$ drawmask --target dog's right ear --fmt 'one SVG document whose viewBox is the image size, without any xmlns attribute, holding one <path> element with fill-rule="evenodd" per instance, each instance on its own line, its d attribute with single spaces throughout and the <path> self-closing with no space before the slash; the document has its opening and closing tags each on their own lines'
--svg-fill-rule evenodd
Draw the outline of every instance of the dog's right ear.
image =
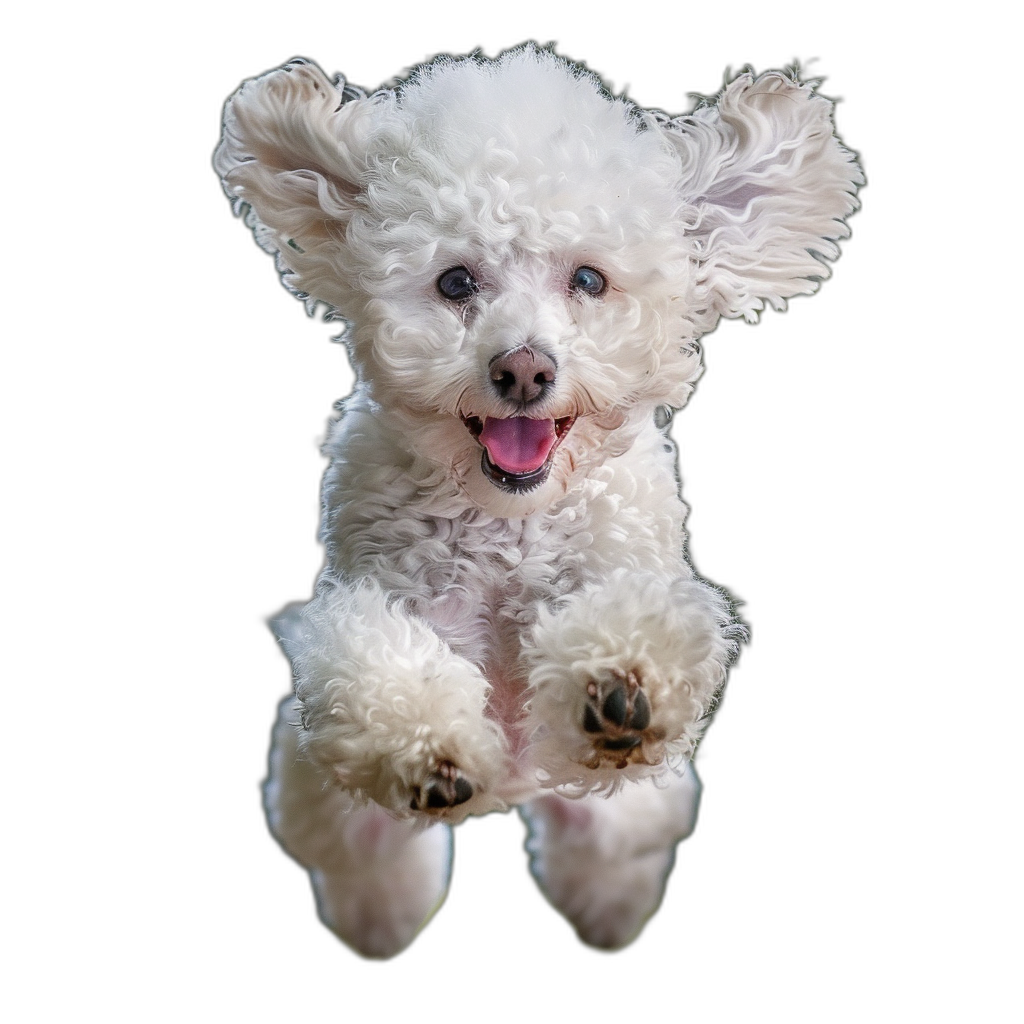
<svg viewBox="0 0 1024 1024">
<path fill-rule="evenodd" d="M 865 180 L 855 155 L 843 146 L 833 131 L 833 103 L 816 91 L 816 82 L 800 80 L 796 68 L 754 76 L 748 69 L 728 84 L 715 99 L 701 104 L 692 114 L 662 123 L 664 137 L 676 150 L 681 160 L 680 190 L 690 207 L 688 234 L 695 245 L 697 320 L 703 333 L 712 328 L 720 315 L 756 321 L 765 304 L 783 310 L 789 298 L 814 292 L 840 253 L 837 242 L 850 234 L 845 220 L 858 208 L 856 193 Z"/>
<path fill-rule="evenodd" d="M 311 310 L 317 300 L 337 307 L 342 303 L 340 264 L 342 238 L 366 169 L 367 139 L 382 107 L 376 98 L 367 98 L 357 90 L 340 90 L 317 65 L 299 58 L 278 69 L 246 82 L 225 104 L 222 139 L 214 155 L 214 165 L 238 215 L 243 213 L 259 244 L 275 256 L 286 287 L 306 299 Z"/>
</svg>

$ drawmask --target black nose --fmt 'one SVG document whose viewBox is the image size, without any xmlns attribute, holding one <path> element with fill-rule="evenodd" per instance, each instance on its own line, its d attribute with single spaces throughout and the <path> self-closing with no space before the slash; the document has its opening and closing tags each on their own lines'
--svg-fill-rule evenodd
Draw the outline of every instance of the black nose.
<svg viewBox="0 0 1024 1024">
<path fill-rule="evenodd" d="M 496 356 L 490 363 L 489 370 L 492 384 L 500 396 L 509 401 L 524 405 L 540 399 L 555 379 L 556 365 L 551 358 L 525 345 Z"/>
</svg>

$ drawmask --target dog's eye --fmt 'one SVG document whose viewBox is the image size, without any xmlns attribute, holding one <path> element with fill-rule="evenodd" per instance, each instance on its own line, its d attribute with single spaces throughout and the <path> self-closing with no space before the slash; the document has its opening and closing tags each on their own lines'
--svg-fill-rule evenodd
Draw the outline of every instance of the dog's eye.
<svg viewBox="0 0 1024 1024">
<path fill-rule="evenodd" d="M 606 285 L 605 278 L 595 269 L 585 266 L 581 266 L 574 272 L 571 282 L 571 286 L 574 290 L 597 296 L 604 292 Z"/>
<path fill-rule="evenodd" d="M 477 290 L 477 282 L 467 268 L 461 266 L 450 269 L 440 276 L 437 282 L 438 289 L 443 296 L 454 301 L 464 301 L 470 298 Z"/>
</svg>

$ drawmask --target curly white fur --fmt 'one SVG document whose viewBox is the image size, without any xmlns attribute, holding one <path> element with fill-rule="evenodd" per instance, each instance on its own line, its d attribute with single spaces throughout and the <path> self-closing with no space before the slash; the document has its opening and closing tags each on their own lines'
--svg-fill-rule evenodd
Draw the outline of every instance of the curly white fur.
<svg viewBox="0 0 1024 1024">
<path fill-rule="evenodd" d="M 755 319 L 760 309 L 815 290 L 844 235 L 862 173 L 832 132 L 831 104 L 793 72 L 743 73 L 689 115 L 673 119 L 609 96 L 591 74 L 547 51 L 525 46 L 492 60 L 443 58 L 420 68 L 399 88 L 368 95 L 300 60 L 246 83 L 228 103 L 215 165 L 229 194 L 295 294 L 342 317 L 358 384 L 328 436 L 322 535 L 329 559 L 315 597 L 289 624 L 284 642 L 295 669 L 298 725 L 280 727 L 267 795 L 274 833 L 313 873 L 323 917 L 345 940 L 373 956 L 398 952 L 443 895 L 448 864 L 426 826 L 533 800 L 531 852 L 538 881 L 588 941 L 609 946 L 629 941 L 659 900 L 675 843 L 692 826 L 697 784 L 672 782 L 694 750 L 743 635 L 725 595 L 697 578 L 687 563 L 674 448 L 665 431 L 668 410 L 684 405 L 701 368 L 698 339 L 724 316 Z M 660 817 L 648 859 L 571 855 L 582 843 L 615 846 Z M 396 870 L 435 878 L 420 901 L 385 881 Z M 566 865 L 568 856 L 618 891 L 610 902 Z M 381 900 L 376 918 L 357 894 L 371 874 Z M 631 903 L 637 911 L 612 928 L 604 908 Z M 353 838 L 370 832 L 378 853 Z M 571 806 L 549 791 L 584 798 Z"/>
</svg>

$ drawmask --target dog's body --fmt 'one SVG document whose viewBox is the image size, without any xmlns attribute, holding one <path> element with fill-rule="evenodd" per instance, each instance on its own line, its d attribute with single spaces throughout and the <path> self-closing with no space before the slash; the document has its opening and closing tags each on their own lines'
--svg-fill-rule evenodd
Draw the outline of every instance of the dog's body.
<svg viewBox="0 0 1024 1024">
<path fill-rule="evenodd" d="M 328 439 L 323 531 L 328 561 L 312 602 L 280 627 L 296 676 L 296 698 L 282 706 L 266 792 L 270 825 L 288 851 L 311 870 L 322 919 L 358 951 L 383 957 L 403 949 L 444 896 L 450 867 L 450 825 L 471 814 L 522 805 L 534 875 L 588 943 L 615 947 L 632 940 L 659 902 L 676 843 L 692 829 L 699 788 L 688 764 L 743 633 L 724 594 L 696 578 L 685 557 L 684 519 L 667 411 L 683 406 L 701 367 L 697 340 L 723 316 L 747 316 L 815 288 L 854 208 L 861 171 L 832 134 L 831 104 L 790 74 L 740 75 L 716 100 L 675 121 L 610 98 L 591 75 L 545 51 L 524 47 L 495 60 L 443 60 L 421 68 L 400 89 L 366 97 L 301 61 L 249 82 L 229 102 L 215 166 L 294 292 L 344 315 L 357 383 Z"/>
</svg>

